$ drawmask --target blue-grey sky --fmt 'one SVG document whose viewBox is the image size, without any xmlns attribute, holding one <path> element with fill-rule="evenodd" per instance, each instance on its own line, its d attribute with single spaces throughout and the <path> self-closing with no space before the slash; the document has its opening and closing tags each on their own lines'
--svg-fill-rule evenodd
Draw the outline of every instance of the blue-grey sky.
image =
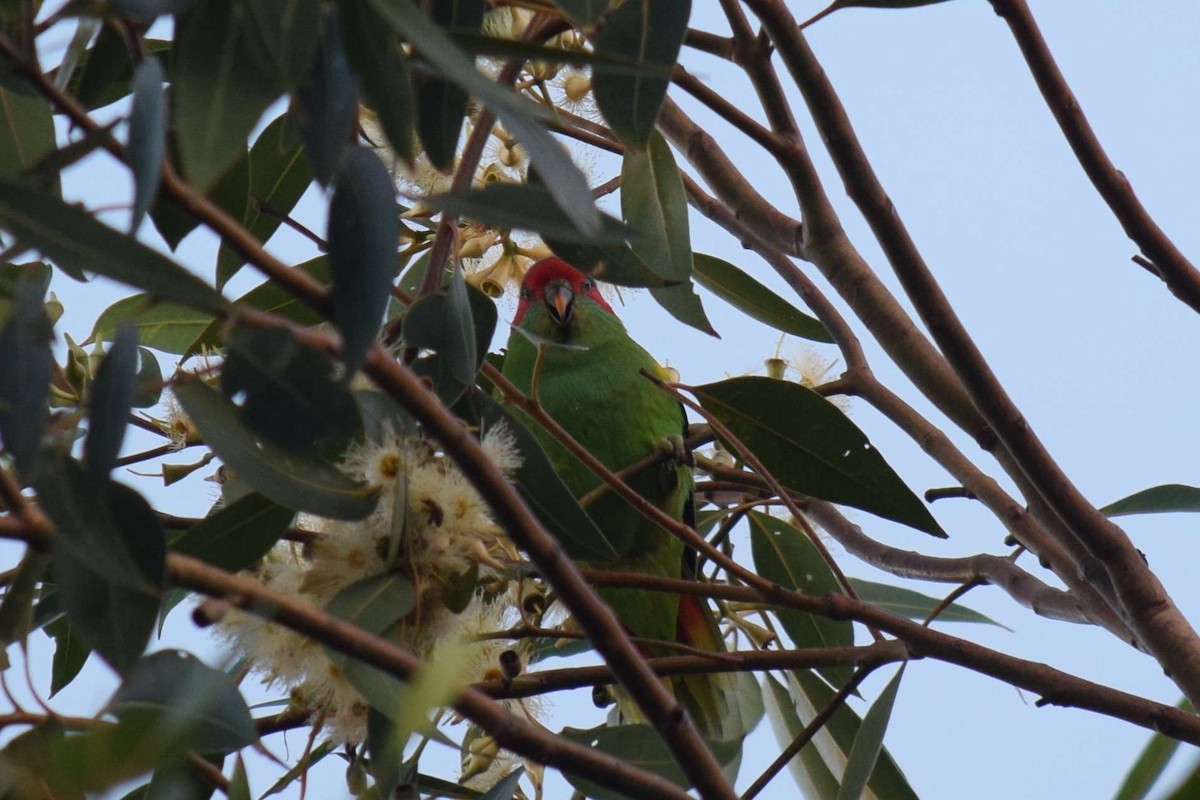
<svg viewBox="0 0 1200 800">
<path fill-rule="evenodd" d="M 1137 251 L 1087 181 L 1037 91 L 1006 26 L 983 0 L 960 0 L 908 11 L 844 10 L 815 25 L 808 33 L 885 187 L 960 316 L 1035 430 L 1086 495 L 1099 505 L 1159 482 L 1197 483 L 1194 453 L 1200 450 L 1200 431 L 1194 423 L 1196 316 L 1128 258 Z M 1193 2 L 1034 3 L 1033 12 L 1100 139 L 1152 214 L 1186 254 L 1199 259 L 1195 76 L 1200 73 L 1200 9 Z M 1034 706 L 1036 699 L 992 679 L 926 660 L 907 669 L 886 743 L 923 799 L 1104 797 L 1111 794 L 1149 733 L 1092 713 Z M 1153 662 L 1099 630 L 1040 620 L 992 588 L 981 588 L 964 601 L 1014 629 L 947 625 L 947 632 L 1171 704 L 1179 694 Z M 779 336 L 705 296 L 709 313 L 723 338 L 717 342 L 676 324 L 644 296 L 628 296 L 619 312 L 635 337 L 694 384 L 758 370 Z M 1187 616 L 1200 620 L 1200 592 L 1193 579 L 1194 517 L 1177 515 L 1122 520 Z M 950 500 L 933 508 L 951 538 L 943 543 L 855 511 L 866 532 L 894 544 L 942 555 L 1005 552 L 1000 524 L 968 501 Z M 851 416 L 915 491 L 951 483 L 911 442 L 859 401 Z M 820 148 L 797 97 L 797 114 L 850 235 L 884 280 L 900 295 L 899 287 Z M 762 193 L 795 214 L 787 182 L 750 143 L 698 111 Z M 54 287 L 68 308 L 60 329 L 83 339 L 97 311 L 122 294 L 121 289 L 59 281 Z M 68 176 L 67 196 L 103 205 L 129 196 L 128 173 L 109 162 L 75 170 Z M 766 266 L 726 237 L 695 220 L 695 249 L 728 258 L 787 296 Z M 752 91 L 713 58 L 687 56 L 690 70 L 751 110 Z M 59 709 L 95 707 L 112 687 L 105 668 L 92 665 L 90 679 L 69 690 Z M 876 374 L 941 425 L 942 420 L 863 334 Z M 779 750 L 765 723 L 748 749 L 741 784 L 746 785 Z M 164 495 L 178 513 L 198 513 L 211 501 L 211 487 L 192 477 L 185 505 L 175 491 Z M 180 250 L 180 259 L 203 271 L 212 263 L 213 242 L 196 234 Z M 309 254 L 299 237 L 280 235 L 270 249 L 295 261 Z M 721 28 L 715 3 L 697 1 L 695 26 Z M 194 647 L 196 639 L 181 614 L 168 634 L 175 645 Z M 954 436 L 962 448 L 993 475 L 1001 474 L 966 436 Z M 841 565 L 850 574 L 890 581 L 841 553 Z M 794 787 L 785 773 L 762 796 L 794 797 Z M 599 721 L 582 695 L 555 718 L 564 723 L 579 709 Z M 891 674 L 885 670 L 867 682 L 863 693 L 872 698 Z M 320 772 L 333 797 L 340 791 L 337 768 Z M 798 18 L 816 12 L 818 3 L 789 3 Z M 909 584 L 932 595 L 951 587 Z M 304 746 L 301 735 L 289 739 L 293 757 Z"/>
</svg>

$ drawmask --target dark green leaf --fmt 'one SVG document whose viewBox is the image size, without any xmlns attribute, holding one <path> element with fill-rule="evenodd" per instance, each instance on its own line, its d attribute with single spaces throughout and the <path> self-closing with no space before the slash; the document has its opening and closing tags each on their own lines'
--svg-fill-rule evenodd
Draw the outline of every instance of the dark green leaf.
<svg viewBox="0 0 1200 800">
<path fill-rule="evenodd" d="M 119 484 L 91 479 L 73 460 L 62 459 L 38 481 L 38 495 L 58 530 L 55 551 L 55 574 L 62 605 L 79 637 L 121 673 L 133 665 L 145 649 L 157 617 L 164 573 L 165 543 L 156 514 L 137 492 Z"/>
<path fill-rule="evenodd" d="M 837 800 L 859 800 L 866 788 L 883 747 L 883 741 L 905 666 L 903 663 L 895 675 L 871 706 L 864 718 L 851 748 Z"/>
<path fill-rule="evenodd" d="M 726 425 L 737 438 L 756 455 L 781 484 L 800 493 L 841 504 L 850 505 L 905 524 L 944 539 L 946 535 L 920 499 L 913 494 L 862 433 L 837 407 L 816 393 L 796 383 L 759 377 L 743 377 L 692 388 L 705 409 Z"/>
<path fill-rule="evenodd" d="M 368 105 L 373 109 L 392 149 L 406 161 L 413 161 L 413 120 L 416 115 L 413 87 L 411 83 L 407 59 L 395 34 L 380 18 L 365 0 L 344 0 L 341 4 L 347 58 L 357 75 Z"/>
<path fill-rule="evenodd" d="M 320 40 L 320 0 L 248 0 L 247 4 L 260 37 L 283 85 L 290 89 L 295 88 L 309 73 L 309 69 Z"/>
<path fill-rule="evenodd" d="M 678 320 L 700 331 L 716 338 L 720 338 L 707 317 L 700 298 L 696 293 L 691 282 L 664 288 L 650 288 L 650 293 L 657 303 Z"/>
<path fill-rule="evenodd" d="M 798 712 L 796 700 L 808 704 L 800 688 L 791 675 L 786 676 L 787 686 L 768 672 L 764 677 L 763 697 L 767 716 L 780 747 L 786 747 L 804 732 L 807 724 Z M 822 757 L 820 746 L 833 741 L 827 730 L 823 729 L 816 732 L 809 743 L 794 757 L 788 762 L 789 771 L 804 797 L 813 800 L 834 800 L 839 787 L 838 780 Z M 824 686 L 823 680 L 813 677 L 814 681 Z M 813 712 L 807 715 L 810 720 Z"/>
<path fill-rule="evenodd" d="M 352 395 L 337 373 L 337 365 L 325 353 L 300 343 L 291 331 L 283 328 L 253 328 L 240 326 L 231 330 L 227 338 L 227 357 L 221 376 L 221 385 L 226 397 L 233 399 L 238 407 L 238 420 L 265 442 L 297 454 L 331 458 L 341 454 L 352 441 L 361 435 L 362 427 Z"/>
<path fill-rule="evenodd" d="M 136 387 L 133 402 L 133 408 L 151 408 L 160 402 L 163 389 L 163 381 L 161 369 L 158 360 L 150 350 L 139 346 L 138 351 L 138 367 L 136 375 Z"/>
<path fill-rule="evenodd" d="M 609 6 L 609 0 L 555 0 L 555 5 L 561 9 L 578 25 L 586 28 L 595 26 Z"/>
<path fill-rule="evenodd" d="M 225 506 L 190 528 L 172 543 L 172 550 L 201 559 L 213 565 L 231 572 L 237 572 L 253 565 L 275 545 L 293 522 L 295 512 L 252 492 Z"/>
<path fill-rule="evenodd" d="M 888 611 L 899 616 L 921 621 L 925 620 L 931 612 L 941 604 L 941 600 L 906 588 L 882 584 L 850 577 L 849 582 L 860 600 Z M 984 615 L 960 604 L 954 603 L 941 610 L 937 617 L 937 622 L 985 623 L 1008 629 Z"/>
<path fill-rule="evenodd" d="M 245 766 L 242 756 L 239 754 L 236 760 L 235 766 L 227 788 L 226 797 L 230 800 L 252 800 L 252 796 L 248 780 L 247 772 Z"/>
<path fill-rule="evenodd" d="M 245 149 L 247 139 L 263 112 L 279 95 L 279 85 L 265 55 L 247 5 L 233 0 L 205 0 L 190 5 L 187 11 L 177 16 L 175 47 L 171 62 L 174 121 L 184 173 L 194 186 L 207 189 Z"/>
<path fill-rule="evenodd" d="M 1159 733 L 1154 733 L 1126 775 L 1113 800 L 1144 800 L 1159 780 L 1180 745 L 1179 741 Z M 1191 706 L 1185 698 L 1176 705 L 1182 710 L 1191 711 Z"/>
<path fill-rule="evenodd" d="M 7 322 L 10 312 L 17 302 L 19 287 L 24 282 L 29 282 L 33 286 L 28 297 L 22 299 L 22 305 L 31 298 L 40 304 L 53 276 L 53 269 L 46 262 L 27 262 L 25 263 L 0 263 L 0 329 Z"/>
<path fill-rule="evenodd" d="M 51 346 L 53 332 L 43 305 L 46 282 L 35 268 L 22 269 L 14 293 L 14 305 L 0 333 L 0 438 L 24 479 L 30 478 L 34 472 L 46 417 L 50 382 L 53 374 L 54 362 Z"/>
<path fill-rule="evenodd" d="M 842 593 L 836 578 L 820 552 L 805 534 L 780 519 L 758 511 L 751 511 L 749 515 L 752 553 L 756 570 L 763 577 L 785 588 L 816 597 Z M 835 620 L 790 609 L 777 609 L 775 613 L 788 636 L 797 648 L 818 648 L 851 646 L 854 642 L 853 624 L 845 620 Z M 847 667 L 829 667 L 819 670 L 836 686 L 848 680 L 853 670 Z"/>
<path fill-rule="evenodd" d="M 566 727 L 558 735 L 569 741 L 594 749 L 662 777 L 684 788 L 689 788 L 690 782 L 657 732 L 648 724 L 605 726 L 584 730 Z M 593 800 L 605 800 L 627 797 L 624 793 L 601 786 L 586 778 L 564 771 L 563 775 L 571 785 Z M 729 764 L 740 755 L 740 741 L 727 742 L 709 742 L 709 748 L 720 764 Z"/>
<path fill-rule="evenodd" d="M 456 269 L 453 274 L 447 292 L 445 306 L 445 321 L 447 325 L 444 356 L 452 376 L 464 385 L 473 381 L 480 365 L 477 355 L 472 309 L 468 294 L 468 289 L 461 269 Z"/>
<path fill-rule="evenodd" d="M 586 233 L 580 230 L 563 211 L 545 186 L 538 183 L 521 184 L 494 181 L 480 188 L 470 188 L 422 198 L 422 205 L 495 227 L 531 230 L 560 241 L 581 244 L 592 242 L 621 244 L 632 235 L 632 230 L 611 216 L 603 215 L 600 233 Z"/>
<path fill-rule="evenodd" d="M 248 205 L 244 222 L 246 229 L 261 242 L 267 242 L 279 227 L 284 216 L 289 215 L 314 179 L 298 138 L 288 135 L 288 114 L 283 114 L 267 126 L 249 151 L 250 176 Z M 218 254 L 217 285 L 222 287 L 242 266 L 243 258 L 223 241 Z"/>
<path fill-rule="evenodd" d="M 526 769 L 522 766 L 516 768 L 487 791 L 480 800 L 513 800 L 517 795 L 519 781 Z"/>
<path fill-rule="evenodd" d="M 50 105 L 40 97 L 19 94 L 0 87 L 0 180 L 15 180 L 56 148 L 54 127 Z M 56 195 L 60 193 L 59 183 L 56 174 L 48 187 Z"/>
<path fill-rule="evenodd" d="M 414 84 L 417 114 L 416 128 L 427 157 L 436 169 L 447 173 L 452 169 L 469 98 L 463 88 L 435 72 L 424 71 L 416 74 Z M 478 0 L 437 0 L 429 5 L 433 22 L 441 28 L 452 30 L 478 31 L 482 22 L 483 3 Z"/>
<path fill-rule="evenodd" d="M 303 756 L 261 796 L 260 800 L 281 792 L 297 780 L 307 775 L 309 770 L 336 749 L 330 741 L 326 740 L 318 744 Z"/>
<path fill-rule="evenodd" d="M 355 146 L 346 151 L 342 169 L 337 178 L 330 207 L 328 228 L 329 254 L 334 286 L 334 317 L 343 339 L 342 359 L 346 366 L 347 381 L 356 373 L 377 335 L 390 295 L 390 288 L 396 272 L 399 225 L 394 199 L 394 188 L 386 169 L 375 153 L 361 146 Z"/>
<path fill-rule="evenodd" d="M 1193 759 L 1191 769 L 1181 782 L 1177 784 L 1169 795 L 1165 796 L 1163 800 L 1192 800 L 1200 795 L 1200 759 Z"/>
<path fill-rule="evenodd" d="M 1200 488 L 1179 484 L 1167 484 L 1148 488 L 1103 507 L 1099 512 L 1110 517 L 1138 514 L 1182 512 L 1200 512 Z"/>
<path fill-rule="evenodd" d="M 647 266 L 627 244 L 579 243 L 548 237 L 545 241 L 554 253 L 572 265 L 600 280 L 617 285 L 635 288 L 662 288 L 667 284 Z"/>
<path fill-rule="evenodd" d="M 365 441 L 383 445 L 391 437 L 408 435 L 415 432 L 416 426 L 412 418 L 394 399 L 376 390 L 366 389 L 353 392 L 363 423 Z"/>
<path fill-rule="evenodd" d="M 221 175 L 206 193 L 206 198 L 236 220 L 243 220 L 248 210 L 251 167 L 247 152 L 243 147 L 240 155 Z M 176 249 L 185 237 L 200 226 L 200 220 L 169 195 L 160 193 L 149 212 L 155 227 L 171 249 Z"/>
<path fill-rule="evenodd" d="M 154 21 L 160 16 L 178 14 L 190 5 L 195 0 L 113 0 L 113 5 L 123 16 L 147 25 Z"/>
<path fill-rule="evenodd" d="M 654 272 L 668 282 L 685 282 L 690 280 L 692 269 L 692 253 L 689 230 L 687 201 L 682 181 L 669 146 L 661 134 L 652 131 L 645 150 L 629 148 L 625 153 L 621 174 L 621 200 L 622 216 L 626 223 L 636 228 L 637 233 L 632 242 L 633 249 Z"/>
<path fill-rule="evenodd" d="M 108 476 L 119 454 L 124 438 L 135 395 L 138 358 L 136 329 L 125 324 L 118 331 L 112 346 L 97 370 L 89 398 L 89 428 L 84 448 L 85 463 L 90 474 L 97 478 Z"/>
<path fill-rule="evenodd" d="M 406 738 L 401 738 L 397 724 L 388 716 L 373 708 L 369 708 L 367 716 L 367 738 L 366 745 L 370 758 L 370 772 L 375 781 L 375 789 L 379 798 L 390 798 L 396 796 L 396 790 L 404 780 L 407 770 L 403 760 Z"/>
<path fill-rule="evenodd" d="M 373 634 L 380 634 L 407 615 L 414 607 L 415 595 L 411 581 L 400 572 L 388 572 L 357 581 L 338 592 L 327 604 L 326 611 Z"/>
<path fill-rule="evenodd" d="M 451 311 L 451 303 L 447 294 L 428 294 L 412 305 L 404 318 L 403 335 L 406 346 L 432 351 L 413 362 L 413 369 L 431 381 L 434 389 L 445 402 L 453 404 L 473 381 L 479 364 L 479 355 L 486 351 L 488 342 L 482 343 L 476 338 L 473 344 L 473 353 L 465 351 L 472 346 L 465 343 L 464 334 L 478 337 L 480 330 L 463 331 L 461 317 L 463 310 L 461 300 L 457 301 L 457 310 Z M 494 331 L 494 304 L 480 293 L 471 290 L 468 299 L 479 295 L 492 308 L 491 327 Z M 484 308 L 482 302 L 468 300 L 468 306 Z M 471 354 L 477 359 L 471 365 L 464 359 Z M 470 374 L 466 381 L 460 377 Z"/>
<path fill-rule="evenodd" d="M 66 90 L 90 110 L 105 106 L 123 98 L 131 91 L 131 81 L 134 71 L 134 64 L 130 58 L 121 26 L 114 22 L 103 25 L 92 47 L 85 51 L 70 78 Z M 143 42 L 147 54 L 168 54 L 172 43 L 166 40 L 146 38 Z"/>
<path fill-rule="evenodd" d="M 0 226 L 26 245 L 35 248 L 65 268 L 93 272 L 142 289 L 164 300 L 173 301 L 217 314 L 225 311 L 226 301 L 218 292 L 171 260 L 131 238 L 104 225 L 87 212 L 41 193 L 12 184 L 0 183 Z"/>
<path fill-rule="evenodd" d="M 820 321 L 800 311 L 734 265 L 713 256 L 696 253 L 693 257 L 693 277 L 697 283 L 751 317 L 782 332 L 819 342 L 834 342 L 833 338 Z"/>
<path fill-rule="evenodd" d="M 37 587 L 49 564 L 45 555 L 28 548 L 9 581 L 0 604 L 0 648 L 16 642 L 24 642 L 33 625 L 33 604 L 37 591 Z M 5 657 L 0 651 L 0 660 Z"/>
<path fill-rule="evenodd" d="M 71 683 L 80 672 L 91 654 L 90 650 L 75 632 L 67 616 L 61 616 L 46 626 L 45 631 L 55 642 L 55 651 L 52 664 L 50 694 L 52 696 Z"/>
<path fill-rule="evenodd" d="M 129 123 L 129 137 L 126 157 L 134 176 L 134 201 L 130 228 L 131 234 L 136 234 L 157 193 L 166 143 L 166 111 L 163 85 L 165 74 L 159 61 L 154 55 L 147 55 L 138 66 L 132 82 L 133 100 Z"/>
<path fill-rule="evenodd" d="M 323 20 L 320 44 L 310 66 L 310 74 L 297 93 L 299 125 L 309 163 L 316 180 L 324 186 L 334 180 L 351 143 L 358 112 L 358 84 L 349 64 L 343 44 L 339 14 L 331 10 Z"/>
<path fill-rule="evenodd" d="M 112 341 L 121 325 L 129 325 L 135 328 L 141 345 L 181 356 L 196 339 L 214 320 L 213 315 L 176 303 L 159 302 L 152 295 L 141 293 L 120 299 L 100 314 L 88 340 L 97 342 Z"/>
<path fill-rule="evenodd" d="M 181 741 L 192 751 L 202 754 L 224 754 L 253 744 L 259 740 L 250 713 L 235 683 L 229 675 L 206 665 L 194 656 L 178 650 L 161 650 L 143 658 L 118 689 L 106 709 L 122 720 L 151 717 L 160 735 L 168 740 Z"/>
<path fill-rule="evenodd" d="M 519 420 L 488 396 L 476 388 L 462 401 L 475 411 L 471 416 L 478 419 L 481 431 L 503 424 L 512 434 L 522 461 L 514 476 L 518 491 L 546 528 L 553 535 L 572 558 L 583 561 L 612 561 L 628 550 L 628 543 L 620 539 L 613 540 L 620 532 L 601 531 L 579 504 L 565 484 L 536 439 Z"/>
<path fill-rule="evenodd" d="M 546 113 L 530 102 L 485 77 L 476 70 L 472 59 L 467 56 L 410 0 L 368 0 L 383 19 L 416 47 L 420 55 L 445 76 L 479 99 L 495 113 L 508 131 L 525 147 L 553 196 L 579 228 L 587 232 L 597 232 L 600 228 L 600 217 L 585 178 L 562 147 L 545 128 Z"/>
<path fill-rule="evenodd" d="M 272 500 L 288 507 L 335 519 L 362 519 L 373 511 L 377 495 L 375 490 L 351 479 L 326 462 L 298 456 L 260 441 L 237 421 L 236 409 L 217 392 L 197 380 L 185 380 L 175 386 L 175 395 L 198 428 L 205 442 L 243 480 Z"/>
<path fill-rule="evenodd" d="M 686 32 L 691 6 L 690 0 L 666 3 L 647 0 L 628 0 L 609 15 L 595 43 L 595 50 L 599 55 L 628 58 L 651 67 L 671 68 L 675 64 Z M 668 79 L 655 76 L 632 76 L 624 72 L 616 73 L 598 64 L 593 70 L 593 93 L 600 110 L 612 128 L 626 144 L 636 149 L 646 146 L 652 133 L 666 93 Z"/>
</svg>

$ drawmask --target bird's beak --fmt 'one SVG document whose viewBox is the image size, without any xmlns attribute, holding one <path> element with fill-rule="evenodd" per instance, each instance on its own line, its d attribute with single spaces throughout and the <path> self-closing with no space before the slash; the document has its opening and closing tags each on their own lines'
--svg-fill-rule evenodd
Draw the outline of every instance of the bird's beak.
<svg viewBox="0 0 1200 800">
<path fill-rule="evenodd" d="M 555 323 L 564 327 L 570 323 L 573 309 L 574 293 L 567 280 L 558 279 L 550 282 L 545 286 L 544 293 L 545 302 Z"/>
</svg>

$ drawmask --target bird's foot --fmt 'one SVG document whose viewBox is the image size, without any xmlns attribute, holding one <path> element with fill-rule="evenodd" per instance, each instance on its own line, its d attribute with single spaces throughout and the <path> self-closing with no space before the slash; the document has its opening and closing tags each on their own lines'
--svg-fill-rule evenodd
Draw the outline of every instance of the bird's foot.
<svg viewBox="0 0 1200 800">
<path fill-rule="evenodd" d="M 686 446 L 683 436 L 678 434 L 673 434 L 658 440 L 657 447 L 667 455 L 668 459 L 678 465 L 695 466 L 693 454 Z"/>
</svg>

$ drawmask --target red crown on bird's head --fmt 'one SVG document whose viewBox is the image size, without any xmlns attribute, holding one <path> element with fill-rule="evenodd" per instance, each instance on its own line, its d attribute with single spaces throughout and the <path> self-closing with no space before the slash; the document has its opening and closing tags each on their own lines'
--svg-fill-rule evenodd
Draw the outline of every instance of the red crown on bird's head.
<svg viewBox="0 0 1200 800">
<path fill-rule="evenodd" d="M 570 287 L 576 297 L 588 297 L 608 313 L 614 312 L 601 294 L 594 280 L 579 270 L 556 257 L 549 257 L 538 261 L 528 270 L 521 284 L 519 304 L 512 324 L 520 324 L 527 310 L 533 303 L 545 301 L 545 289 L 548 284 L 557 280 L 565 281 Z"/>
</svg>

